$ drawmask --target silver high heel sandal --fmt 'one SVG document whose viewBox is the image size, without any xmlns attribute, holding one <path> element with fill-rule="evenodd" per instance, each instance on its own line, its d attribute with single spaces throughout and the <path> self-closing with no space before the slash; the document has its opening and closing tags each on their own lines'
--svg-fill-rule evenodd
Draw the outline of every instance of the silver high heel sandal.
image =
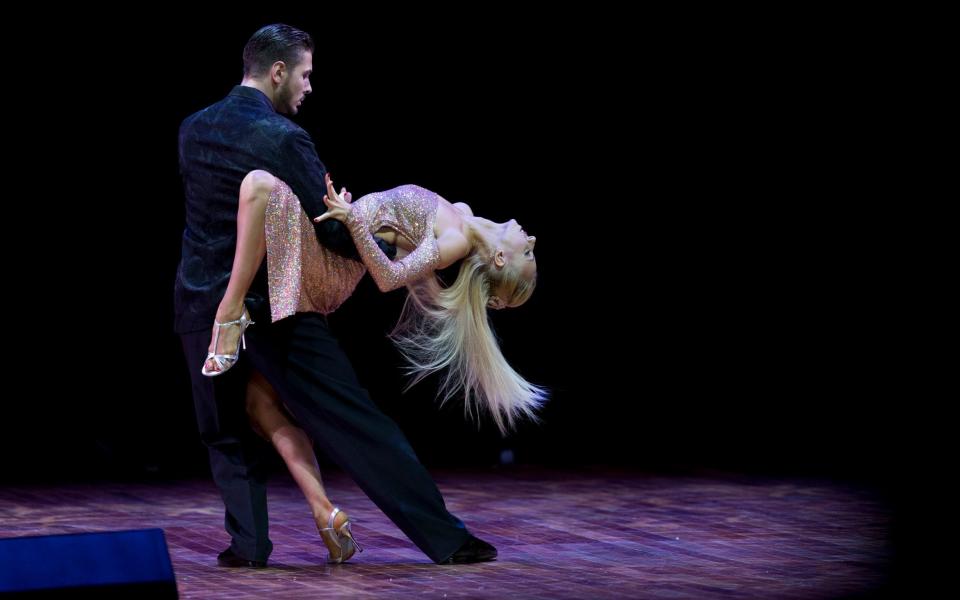
<svg viewBox="0 0 960 600">
<path fill-rule="evenodd" d="M 236 320 L 223 323 L 215 321 L 216 332 L 213 345 L 214 351 L 208 353 L 202 368 L 202 375 L 212 377 L 223 374 L 233 366 L 239 358 L 240 346 L 245 350 L 245 330 L 255 323 L 249 317 L 249 313 L 244 305 L 244 308 L 240 318 Z M 235 325 L 240 327 L 240 342 L 238 345 L 237 352 L 233 354 L 216 354 L 221 329 L 225 327 Z M 220 370 L 207 370 L 207 362 L 212 358 Z"/>
<path fill-rule="evenodd" d="M 337 564 L 348 561 L 358 549 L 361 553 L 364 549 L 353 537 L 349 518 L 336 530 L 334 526 L 336 515 L 342 511 L 336 506 L 331 512 L 328 520 L 327 527 L 323 528 L 318 527 L 318 531 L 328 548 L 329 554 L 328 563 Z"/>
</svg>

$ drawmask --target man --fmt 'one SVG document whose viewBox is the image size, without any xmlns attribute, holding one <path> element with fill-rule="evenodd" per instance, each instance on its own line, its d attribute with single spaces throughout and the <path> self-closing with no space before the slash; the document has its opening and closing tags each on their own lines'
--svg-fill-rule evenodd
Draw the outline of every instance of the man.
<svg viewBox="0 0 960 600">
<path fill-rule="evenodd" d="M 225 526 L 233 542 L 217 559 L 221 566 L 263 567 L 273 547 L 268 537 L 263 453 L 266 448 L 248 426 L 243 400 L 251 366 L 263 374 L 305 431 L 433 561 L 459 563 L 493 560 L 497 550 L 469 534 L 462 522 L 447 511 L 442 497 L 398 427 L 375 406 L 363 388 L 321 314 L 301 313 L 271 324 L 263 268 L 245 302 L 257 325 L 248 331 L 244 360 L 222 376 L 210 378 L 201 375 L 216 312 L 230 276 L 236 239 L 240 183 L 249 170 L 264 169 L 290 184 L 307 215 L 312 218 L 324 213 L 325 170 L 307 133 L 283 115 L 295 115 L 311 88 L 313 41 L 307 33 L 279 23 L 258 29 L 244 48 L 244 79 L 225 99 L 183 120 L 179 138 L 180 165 L 186 199 L 186 222 L 175 290 L 175 327 L 181 337 L 190 375 L 201 437 L 208 448 L 214 479 L 221 491 L 226 510 Z M 316 226 L 318 241 L 344 256 L 357 256 L 350 237 L 340 222 L 329 220 Z"/>
</svg>

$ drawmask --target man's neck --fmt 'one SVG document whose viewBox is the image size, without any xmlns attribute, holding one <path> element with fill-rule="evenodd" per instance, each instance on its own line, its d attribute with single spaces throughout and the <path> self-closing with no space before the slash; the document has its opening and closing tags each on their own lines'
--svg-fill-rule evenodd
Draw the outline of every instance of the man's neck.
<svg viewBox="0 0 960 600">
<path fill-rule="evenodd" d="M 258 90 L 264 94 L 273 105 L 274 101 L 274 91 L 268 82 L 252 78 L 244 78 L 239 85 L 246 87 L 250 87 Z"/>
</svg>

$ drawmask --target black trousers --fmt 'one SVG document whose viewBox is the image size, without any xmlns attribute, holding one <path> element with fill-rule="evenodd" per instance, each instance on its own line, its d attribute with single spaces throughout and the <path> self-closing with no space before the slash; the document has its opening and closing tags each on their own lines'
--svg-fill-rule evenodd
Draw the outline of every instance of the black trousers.
<svg viewBox="0 0 960 600">
<path fill-rule="evenodd" d="M 190 374 L 201 437 L 209 451 L 212 472 L 226 507 L 225 528 L 231 536 L 233 552 L 250 559 L 265 560 L 273 548 L 267 534 L 266 499 L 264 457 L 269 448 L 250 428 L 245 411 L 245 388 L 251 366 L 259 370 L 277 391 L 282 401 L 318 447 L 347 473 L 371 499 L 432 561 L 441 562 L 454 553 L 470 536 L 460 520 L 448 512 L 440 492 L 397 425 L 382 413 L 359 383 L 353 369 L 321 314 L 301 313 L 272 324 L 265 305 L 248 298 L 247 305 L 256 323 L 246 331 L 247 348 L 230 372 L 210 379 L 199 373 L 211 338 L 209 330 L 181 335 Z"/>
</svg>

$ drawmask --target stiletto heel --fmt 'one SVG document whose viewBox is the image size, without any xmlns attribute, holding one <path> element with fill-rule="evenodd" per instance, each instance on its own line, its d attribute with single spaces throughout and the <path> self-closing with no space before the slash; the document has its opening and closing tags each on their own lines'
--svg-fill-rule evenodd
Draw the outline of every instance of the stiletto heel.
<svg viewBox="0 0 960 600">
<path fill-rule="evenodd" d="M 336 506 L 331 512 L 328 520 L 327 527 L 318 527 L 318 531 L 329 551 L 328 563 L 338 564 L 349 560 L 358 550 L 362 552 L 363 548 L 353 537 L 349 518 L 338 528 L 333 528 L 337 513 L 343 512 Z"/>
</svg>

